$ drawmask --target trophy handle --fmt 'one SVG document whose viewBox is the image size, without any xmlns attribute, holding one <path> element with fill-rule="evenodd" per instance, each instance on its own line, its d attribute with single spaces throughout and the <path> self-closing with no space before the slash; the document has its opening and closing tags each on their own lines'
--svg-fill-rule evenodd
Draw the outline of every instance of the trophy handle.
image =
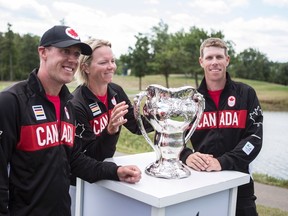
<svg viewBox="0 0 288 216">
<path fill-rule="evenodd" d="M 135 96 L 134 101 L 134 115 L 140 130 L 145 139 L 149 144 L 152 148 L 156 154 L 157 159 L 158 161 L 161 157 L 161 155 L 160 151 L 154 144 L 148 135 L 143 124 L 143 122 L 141 116 L 141 107 L 140 109 L 141 102 L 143 98 L 143 97 L 147 95 L 146 91 L 143 91 L 141 92 Z M 146 118 L 145 115 L 144 117 Z"/>
<path fill-rule="evenodd" d="M 205 100 L 202 96 L 201 94 L 197 93 L 193 95 L 193 99 L 198 106 L 197 113 L 196 111 L 195 116 L 192 122 L 192 126 L 189 131 L 185 137 L 185 143 L 187 143 L 191 137 L 198 125 L 202 117 L 205 107 Z"/>
</svg>

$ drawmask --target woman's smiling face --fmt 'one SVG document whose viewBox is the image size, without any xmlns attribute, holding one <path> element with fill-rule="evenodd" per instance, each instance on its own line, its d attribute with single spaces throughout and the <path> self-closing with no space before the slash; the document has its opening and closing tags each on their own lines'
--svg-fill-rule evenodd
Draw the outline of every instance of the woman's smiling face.
<svg viewBox="0 0 288 216">
<path fill-rule="evenodd" d="M 95 49 L 92 54 L 92 60 L 86 71 L 90 80 L 94 83 L 101 83 L 101 84 L 105 83 L 107 84 L 111 82 L 113 78 L 113 76 L 117 68 L 116 63 L 111 47 L 107 46 L 102 46 L 100 47 Z"/>
</svg>

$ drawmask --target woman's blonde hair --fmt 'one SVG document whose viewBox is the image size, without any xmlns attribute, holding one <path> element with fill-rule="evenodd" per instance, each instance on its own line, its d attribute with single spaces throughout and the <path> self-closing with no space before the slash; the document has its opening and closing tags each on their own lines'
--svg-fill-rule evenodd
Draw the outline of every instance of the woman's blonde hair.
<svg viewBox="0 0 288 216">
<path fill-rule="evenodd" d="M 85 55 L 81 55 L 79 58 L 79 65 L 76 72 L 75 76 L 78 83 L 79 84 L 88 85 L 88 76 L 86 72 L 85 71 L 86 66 L 88 66 L 91 64 L 92 60 L 92 56 L 93 52 L 92 53 L 90 56 Z M 92 48 L 92 52 L 93 51 L 100 47 L 107 46 L 111 47 L 112 46 L 110 42 L 106 40 L 93 38 L 86 41 L 84 42 L 87 43 Z"/>
</svg>

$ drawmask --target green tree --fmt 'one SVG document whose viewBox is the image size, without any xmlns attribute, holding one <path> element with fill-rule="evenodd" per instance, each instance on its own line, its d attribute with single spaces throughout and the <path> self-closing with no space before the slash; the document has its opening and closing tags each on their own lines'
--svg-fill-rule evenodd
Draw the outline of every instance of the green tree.
<svg viewBox="0 0 288 216">
<path fill-rule="evenodd" d="M 135 48 L 129 47 L 127 55 L 121 55 L 120 57 L 121 67 L 125 74 L 129 67 L 130 71 L 131 69 L 131 74 L 134 75 L 139 78 L 139 90 L 142 90 L 142 79 L 145 75 L 149 74 L 151 69 L 150 68 L 149 62 L 151 58 L 151 54 L 149 52 L 150 47 L 149 46 L 149 42 L 148 37 L 141 33 L 137 33 L 139 34 L 136 37 L 135 35 L 136 39 Z"/>
<path fill-rule="evenodd" d="M 209 33 L 203 29 L 200 29 L 195 26 L 191 27 L 188 32 L 181 30 L 173 34 L 168 33 L 168 25 L 161 20 L 157 26 L 152 27 L 151 32 L 145 34 L 140 32 L 136 37 L 135 48 L 128 47 L 129 53 L 126 55 L 121 55 L 119 61 L 117 59 L 118 71 L 122 72 L 131 69 L 132 73 L 139 78 L 139 89 L 141 90 L 142 77 L 148 74 L 157 74 L 161 73 L 165 76 L 166 86 L 169 87 L 168 76 L 172 73 L 195 77 L 196 87 L 198 87 L 198 75 L 204 76 L 198 61 L 199 57 L 199 48 L 204 39 L 211 37 L 218 37 L 224 39 L 225 37 L 223 32 L 212 29 Z M 25 79 L 33 68 L 38 66 L 39 61 L 37 51 L 39 36 L 34 36 L 28 33 L 22 36 L 12 31 L 12 24 L 7 23 L 7 32 L 0 32 L 0 80 L 18 80 Z M 232 76 L 243 78 L 272 82 L 280 84 L 287 85 L 288 68 L 287 63 L 270 62 L 266 55 L 255 49 L 249 48 L 245 50 L 237 55 L 234 49 L 234 42 L 230 40 L 225 40 L 228 46 L 228 52 L 231 58 L 228 70 Z M 66 23 L 63 18 L 60 23 Z"/>
<path fill-rule="evenodd" d="M 287 87 L 288 83 L 288 63 L 274 63 L 273 66 L 273 71 L 272 69 L 274 75 L 272 80 L 271 81 L 279 84 L 286 85 Z"/>
<path fill-rule="evenodd" d="M 131 68 L 134 75 L 139 78 L 139 90 L 142 90 L 142 77 L 149 73 L 150 69 L 149 63 L 151 55 L 150 56 L 149 49 L 149 41 L 147 37 L 140 33 L 139 32 L 138 36 L 135 36 L 137 40 L 135 45 L 135 49 L 132 52 L 132 66 Z"/>
<path fill-rule="evenodd" d="M 12 30 L 11 31 L 11 26 L 12 26 L 9 22 L 7 25 L 7 32 L 2 34 L 0 45 L 1 51 L 1 76 L 1 80 L 13 80 L 13 66 L 14 68 L 13 62 L 15 62 L 14 57 L 14 42 L 13 44 L 14 34 Z"/>
<path fill-rule="evenodd" d="M 18 56 L 18 60 L 16 66 L 17 66 L 17 70 L 15 73 L 15 78 L 18 80 L 26 79 L 27 78 L 29 73 L 36 67 L 38 67 L 39 61 L 37 49 L 39 44 L 39 40 L 40 40 L 39 36 L 34 36 L 30 34 L 25 34 L 24 36 L 19 39 L 22 41 L 18 41 L 18 45 L 17 46 L 19 51 Z"/>
<path fill-rule="evenodd" d="M 153 54 L 153 62 L 150 64 L 153 69 L 153 71 L 155 71 L 164 75 L 166 83 L 166 87 L 169 88 L 169 83 L 168 79 L 169 77 L 169 73 L 171 73 L 173 65 L 173 57 L 175 53 L 175 49 L 172 48 L 169 44 L 171 37 L 168 33 L 168 25 L 166 24 L 162 21 L 160 21 L 157 26 L 152 27 L 151 46 L 152 46 Z"/>
<path fill-rule="evenodd" d="M 199 52 L 202 41 L 208 37 L 208 33 L 201 29 L 196 28 L 198 27 L 192 26 L 187 33 L 181 33 L 183 34 L 182 39 L 185 49 L 185 50 L 188 54 L 187 59 L 188 57 L 188 61 L 186 67 L 185 66 L 187 76 L 189 74 L 191 75 L 190 76 L 195 78 L 196 88 L 199 86 L 198 79 L 198 74 L 202 74 L 202 69 L 199 64 L 199 56 L 200 56 Z"/>
<path fill-rule="evenodd" d="M 14 35 L 13 31 L 11 29 L 12 25 L 10 23 L 6 24 L 8 25 L 8 29 L 7 36 L 8 42 L 9 58 L 9 79 L 10 81 L 14 80 L 14 76 L 13 63 L 13 57 L 14 45 L 13 41 Z"/>
<path fill-rule="evenodd" d="M 259 80 L 266 81 L 270 80 L 271 71 L 270 68 L 271 64 L 266 56 L 262 53 L 252 48 L 250 48 L 245 50 L 237 55 L 237 62 L 233 65 L 235 66 L 233 69 L 237 77 L 255 80 Z"/>
<path fill-rule="evenodd" d="M 0 34 L 0 80 L 4 80 L 4 72 L 5 74 L 4 69 L 4 54 L 5 48 L 4 50 L 5 46 L 5 38 L 3 33 L 1 31 Z"/>
</svg>

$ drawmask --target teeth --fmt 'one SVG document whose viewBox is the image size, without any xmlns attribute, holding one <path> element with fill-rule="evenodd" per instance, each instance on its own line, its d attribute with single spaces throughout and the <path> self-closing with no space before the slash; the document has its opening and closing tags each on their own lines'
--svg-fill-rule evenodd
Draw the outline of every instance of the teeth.
<svg viewBox="0 0 288 216">
<path fill-rule="evenodd" d="M 72 70 L 72 68 L 68 67 L 64 67 L 66 71 L 67 70 L 71 72 Z"/>
</svg>

